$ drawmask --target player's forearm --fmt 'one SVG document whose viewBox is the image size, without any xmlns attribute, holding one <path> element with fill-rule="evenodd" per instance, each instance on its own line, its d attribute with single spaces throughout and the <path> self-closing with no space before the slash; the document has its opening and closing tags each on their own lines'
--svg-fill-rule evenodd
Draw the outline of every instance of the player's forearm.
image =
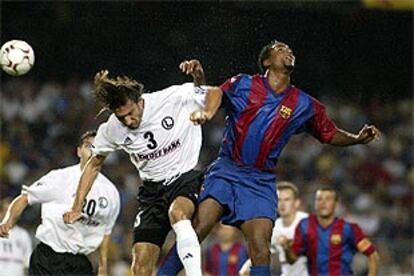
<svg viewBox="0 0 414 276">
<path fill-rule="evenodd" d="M 206 113 L 208 118 L 207 119 L 209 120 L 213 118 L 220 106 L 221 105 L 223 92 L 222 91 L 219 87 L 208 87 L 208 92 L 206 96 L 206 104 L 204 110 Z"/>
<path fill-rule="evenodd" d="M 205 75 L 203 70 L 197 70 L 192 74 L 193 80 L 193 82 L 195 86 L 199 86 L 204 85 L 206 84 Z"/>
<path fill-rule="evenodd" d="M 358 135 L 354 134 L 353 134 L 342 129 L 337 129 L 337 131 L 334 135 L 330 143 L 331 145 L 338 146 L 348 146 L 358 144 L 360 144 L 360 140 L 358 139 Z"/>
<path fill-rule="evenodd" d="M 374 276 L 378 275 L 378 269 L 379 257 L 377 252 L 373 252 L 368 258 L 368 276 Z"/>
<path fill-rule="evenodd" d="M 22 213 L 28 204 L 27 194 L 26 196 L 22 194 L 15 198 L 9 206 L 5 216 L 3 219 L 2 223 L 9 224 L 11 228 L 12 227 L 14 226 L 20 217 Z"/>
<path fill-rule="evenodd" d="M 80 211 L 82 207 L 82 203 L 83 203 L 92 186 L 94 181 L 99 173 L 101 169 L 104 157 L 94 156 L 88 160 L 82 173 L 77 190 L 75 199 L 72 208 L 74 210 Z"/>
<path fill-rule="evenodd" d="M 290 246 L 288 248 L 284 248 L 285 253 L 287 262 L 290 264 L 292 264 L 296 262 L 298 258 L 298 255 L 295 254 Z"/>
</svg>

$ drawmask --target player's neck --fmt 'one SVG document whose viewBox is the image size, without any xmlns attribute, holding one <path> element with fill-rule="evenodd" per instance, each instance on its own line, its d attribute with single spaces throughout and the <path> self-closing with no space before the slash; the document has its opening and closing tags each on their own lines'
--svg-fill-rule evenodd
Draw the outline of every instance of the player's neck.
<svg viewBox="0 0 414 276">
<path fill-rule="evenodd" d="M 334 214 L 333 216 L 327 217 L 325 217 L 317 216 L 318 223 L 324 228 L 328 227 L 334 222 L 335 218 Z"/>
<path fill-rule="evenodd" d="M 285 72 L 279 71 L 268 70 L 265 75 L 271 88 L 277 93 L 281 93 L 286 90 L 286 89 L 290 84 L 290 74 L 289 74 Z"/>
<path fill-rule="evenodd" d="M 283 217 L 282 218 L 283 225 L 286 227 L 290 226 L 294 221 L 296 217 L 296 212 L 292 212 L 294 213 L 287 215 Z"/>
<path fill-rule="evenodd" d="M 84 162 L 80 161 L 79 166 L 80 164 L 80 170 L 83 171 L 84 165 L 85 167 L 86 162 Z"/>
</svg>

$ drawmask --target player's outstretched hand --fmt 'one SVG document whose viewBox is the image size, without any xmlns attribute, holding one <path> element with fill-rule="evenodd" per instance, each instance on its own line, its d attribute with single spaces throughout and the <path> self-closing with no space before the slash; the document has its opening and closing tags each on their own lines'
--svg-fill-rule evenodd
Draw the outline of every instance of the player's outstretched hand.
<svg viewBox="0 0 414 276">
<path fill-rule="evenodd" d="M 10 229 L 11 229 L 11 225 L 10 225 L 6 223 L 1 223 L 0 226 L 0 237 L 3 238 L 8 238 Z"/>
<path fill-rule="evenodd" d="M 207 121 L 211 119 L 211 116 L 207 115 L 209 114 L 203 110 L 199 110 L 192 112 L 190 116 L 190 120 L 192 121 L 194 125 L 198 125 L 203 124 Z"/>
<path fill-rule="evenodd" d="M 191 75 L 193 78 L 197 76 L 197 74 L 201 74 L 200 73 L 204 74 L 203 68 L 199 60 L 193 59 L 191 60 L 186 60 L 180 63 L 179 67 L 182 72 L 188 75 Z"/>
<path fill-rule="evenodd" d="M 370 142 L 375 139 L 379 139 L 380 135 L 380 131 L 373 125 L 364 125 L 364 126 L 359 132 L 357 138 L 361 145 L 362 144 L 366 144 Z"/>
<path fill-rule="evenodd" d="M 71 209 L 71 210 L 64 213 L 63 218 L 64 222 L 67 224 L 72 224 L 74 223 L 82 217 L 80 216 L 82 216 L 80 211 L 76 211 Z"/>
</svg>

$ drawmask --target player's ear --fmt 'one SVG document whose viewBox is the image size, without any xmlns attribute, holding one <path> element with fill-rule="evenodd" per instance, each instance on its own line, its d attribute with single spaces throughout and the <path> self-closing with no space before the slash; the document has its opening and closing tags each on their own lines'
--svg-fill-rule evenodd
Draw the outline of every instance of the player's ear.
<svg viewBox="0 0 414 276">
<path fill-rule="evenodd" d="M 268 59 L 263 60 L 262 64 L 264 68 L 268 68 L 271 64 L 271 62 L 269 58 L 266 58 Z"/>
<path fill-rule="evenodd" d="M 77 155 L 80 159 L 81 157 L 81 148 L 79 147 L 77 147 Z"/>
<path fill-rule="evenodd" d="M 298 209 L 300 207 L 301 203 L 300 199 L 298 199 L 300 198 L 296 199 L 294 204 L 296 209 Z"/>
</svg>

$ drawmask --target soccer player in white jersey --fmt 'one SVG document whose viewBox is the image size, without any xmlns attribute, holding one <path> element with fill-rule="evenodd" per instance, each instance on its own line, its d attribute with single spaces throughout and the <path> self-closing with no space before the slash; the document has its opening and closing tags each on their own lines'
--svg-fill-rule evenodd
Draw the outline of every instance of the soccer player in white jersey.
<svg viewBox="0 0 414 276">
<path fill-rule="evenodd" d="M 293 183 L 284 181 L 285 182 L 279 182 L 277 186 L 278 200 L 278 212 L 280 217 L 276 220 L 272 235 L 270 252 L 278 254 L 283 276 L 308 276 L 307 263 L 307 259 L 303 256 L 298 259 L 294 264 L 290 265 L 287 261 L 284 251 L 278 241 L 281 236 L 287 237 L 289 240 L 293 240 L 296 227 L 302 219 L 308 217 L 308 214 L 299 210 L 300 204 L 298 188 Z M 251 265 L 250 258 L 243 266 L 239 273 L 242 275 L 247 275 Z"/>
<path fill-rule="evenodd" d="M 194 83 L 185 83 L 181 85 L 174 85 L 157 92 L 143 94 L 143 84 L 126 77 L 108 78 L 108 71 L 100 71 L 95 78 L 95 96 L 103 105 L 113 113 L 106 122 L 100 125 L 92 150 L 94 154 L 88 162 L 82 175 L 74 204 L 71 210 L 65 214 L 65 221 L 71 223 L 77 220 L 80 215 L 81 203 L 88 192 L 107 155 L 115 150 L 123 150 L 129 154 L 131 162 L 135 165 L 143 182 L 138 193 L 139 208 L 134 227 L 133 263 L 131 267 L 135 275 L 151 275 L 166 237 L 172 226 L 177 236 L 178 254 L 184 266 L 187 275 L 196 276 L 202 275 L 201 266 L 200 246 L 195 232 L 190 222 L 195 210 L 203 174 L 194 170 L 197 164 L 202 140 L 201 126 L 192 124 L 190 119 L 194 116 L 193 111 L 209 105 L 210 97 L 199 85 L 204 84 L 204 74 L 200 61 L 192 60 L 180 64 L 181 70 L 193 77 Z"/>
<path fill-rule="evenodd" d="M 0 238 L 0 276 L 22 276 L 26 274 L 25 272 L 29 265 L 29 261 L 32 250 L 32 242 L 28 231 L 23 228 L 16 225 L 9 233 L 8 239 Z M 0 201 L 0 219 L 3 218 L 10 203 L 10 198 L 6 198 Z"/>
<path fill-rule="evenodd" d="M 41 222 L 36 231 L 36 236 L 40 241 L 30 256 L 29 275 L 93 275 L 92 265 L 86 256 L 99 248 L 99 275 L 105 275 L 107 270 L 107 248 L 110 234 L 120 211 L 120 200 L 119 193 L 113 183 L 101 174 L 97 175 L 95 183 L 82 206 L 80 219 L 72 225 L 65 224 L 63 220 L 63 214 L 72 205 L 81 173 L 91 155 L 90 149 L 95 137 L 96 132 L 89 131 L 82 135 L 77 150 L 77 154 L 80 159 L 79 164 L 60 169 L 52 170 L 28 187 L 24 186 L 21 194 L 12 201 L 0 226 L 0 237 L 5 238 L 12 235 L 12 228 L 27 205 L 41 203 Z"/>
</svg>

